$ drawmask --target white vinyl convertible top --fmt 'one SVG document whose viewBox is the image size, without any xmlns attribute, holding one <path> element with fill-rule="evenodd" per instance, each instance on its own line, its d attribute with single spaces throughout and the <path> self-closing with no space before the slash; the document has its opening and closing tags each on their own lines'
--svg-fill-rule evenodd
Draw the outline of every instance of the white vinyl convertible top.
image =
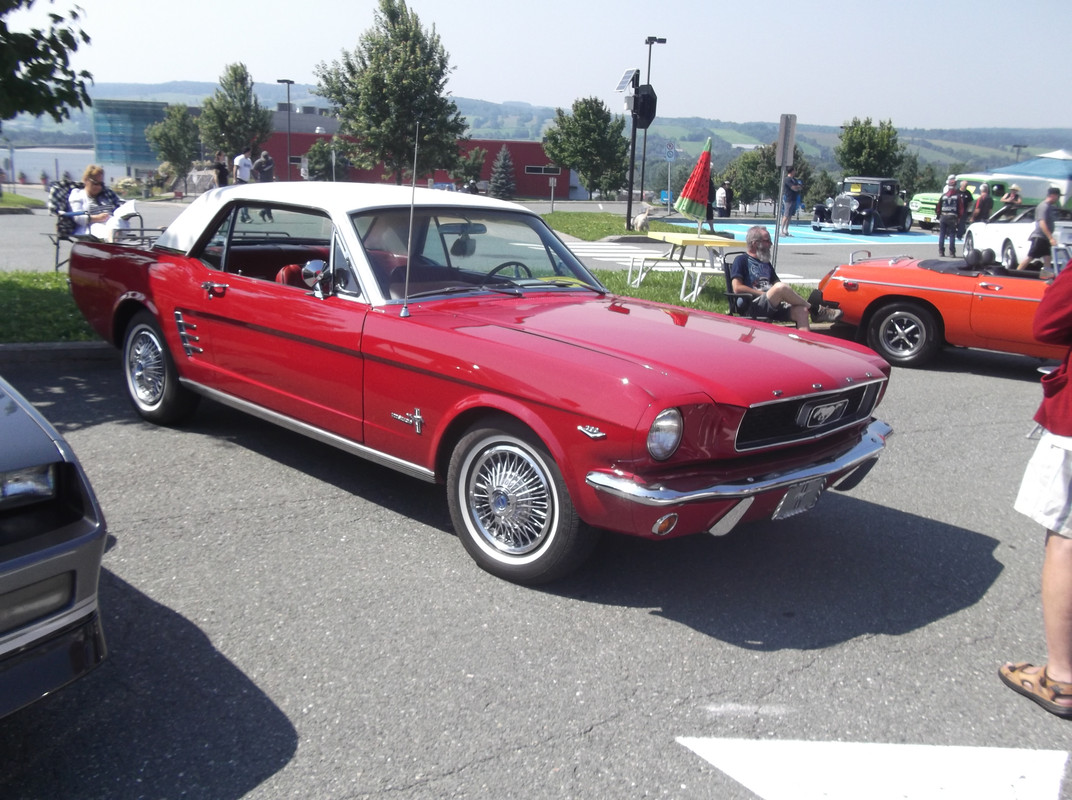
<svg viewBox="0 0 1072 800">
<path fill-rule="evenodd" d="M 187 254 L 224 205 L 243 200 L 255 203 L 274 203 L 323 210 L 336 220 L 350 212 L 379 207 L 408 207 L 412 198 L 418 207 L 449 207 L 509 210 L 531 213 L 522 206 L 483 196 L 466 193 L 395 185 L 345 182 L 308 182 L 303 181 L 241 184 L 211 190 L 201 195 L 183 211 L 156 241 L 156 246 Z"/>
</svg>

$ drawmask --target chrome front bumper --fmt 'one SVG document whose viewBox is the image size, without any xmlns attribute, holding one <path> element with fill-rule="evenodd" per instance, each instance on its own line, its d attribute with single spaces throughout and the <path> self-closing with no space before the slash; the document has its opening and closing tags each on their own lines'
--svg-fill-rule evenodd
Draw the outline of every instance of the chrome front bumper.
<svg viewBox="0 0 1072 800">
<path fill-rule="evenodd" d="M 860 441 L 852 448 L 838 457 L 794 470 L 770 473 L 740 482 L 729 482 L 685 491 L 672 489 L 660 484 L 643 484 L 624 474 L 611 472 L 593 471 L 586 474 L 586 483 L 598 490 L 645 506 L 666 507 L 705 502 L 749 499 L 768 492 L 787 489 L 801 483 L 844 473 L 831 488 L 844 491 L 855 487 L 876 462 L 892 429 L 887 423 L 876 419 L 869 426 Z"/>
</svg>

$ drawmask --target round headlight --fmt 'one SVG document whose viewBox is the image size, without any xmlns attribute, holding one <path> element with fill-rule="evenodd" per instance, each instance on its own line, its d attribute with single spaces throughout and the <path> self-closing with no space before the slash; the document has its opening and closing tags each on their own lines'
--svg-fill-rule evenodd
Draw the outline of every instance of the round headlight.
<svg viewBox="0 0 1072 800">
<path fill-rule="evenodd" d="M 650 454 L 654 459 L 661 461 L 666 459 L 673 455 L 681 442 L 683 425 L 681 412 L 676 408 L 670 408 L 661 411 L 652 424 L 647 437 L 647 447 Z"/>
<path fill-rule="evenodd" d="M 857 198 L 851 198 L 849 205 L 851 210 L 854 211 L 858 210 L 860 204 Z"/>
</svg>

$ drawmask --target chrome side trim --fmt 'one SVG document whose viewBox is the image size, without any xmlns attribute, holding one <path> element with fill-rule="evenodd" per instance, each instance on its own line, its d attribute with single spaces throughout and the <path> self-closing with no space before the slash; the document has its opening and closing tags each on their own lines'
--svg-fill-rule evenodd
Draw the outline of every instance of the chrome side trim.
<svg viewBox="0 0 1072 800">
<path fill-rule="evenodd" d="M 425 467 L 403 460 L 324 430 L 234 396 L 186 379 L 180 379 L 181 383 L 190 389 L 217 402 L 329 445 L 372 462 L 385 466 L 410 476 L 429 482 L 435 482 L 435 473 Z"/>
<path fill-rule="evenodd" d="M 645 506 L 662 507 L 701 502 L 736 500 L 753 497 L 767 492 L 786 488 L 800 482 L 828 476 L 875 462 L 885 445 L 885 440 L 892 432 L 892 428 L 883 421 L 875 420 L 869 426 L 860 442 L 844 454 L 833 459 L 786 472 L 775 472 L 744 482 L 717 484 L 699 489 L 684 491 L 675 490 L 660 484 L 643 485 L 627 475 L 598 471 L 588 472 L 585 483 L 598 490 Z"/>
</svg>

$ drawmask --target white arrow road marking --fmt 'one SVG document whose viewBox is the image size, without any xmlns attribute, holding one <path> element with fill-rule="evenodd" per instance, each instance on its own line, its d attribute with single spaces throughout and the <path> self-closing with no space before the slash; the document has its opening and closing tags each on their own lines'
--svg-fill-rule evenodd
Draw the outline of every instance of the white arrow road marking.
<svg viewBox="0 0 1072 800">
<path fill-rule="evenodd" d="M 1068 753 L 1061 751 L 1022 750 L 1000 748 L 859 743 L 757 740 L 678 737 L 677 741 L 765 800 L 862 800 L 918 800 L 922 798 L 940 798 L 944 800 L 1056 800 L 1059 796 Z"/>
</svg>

